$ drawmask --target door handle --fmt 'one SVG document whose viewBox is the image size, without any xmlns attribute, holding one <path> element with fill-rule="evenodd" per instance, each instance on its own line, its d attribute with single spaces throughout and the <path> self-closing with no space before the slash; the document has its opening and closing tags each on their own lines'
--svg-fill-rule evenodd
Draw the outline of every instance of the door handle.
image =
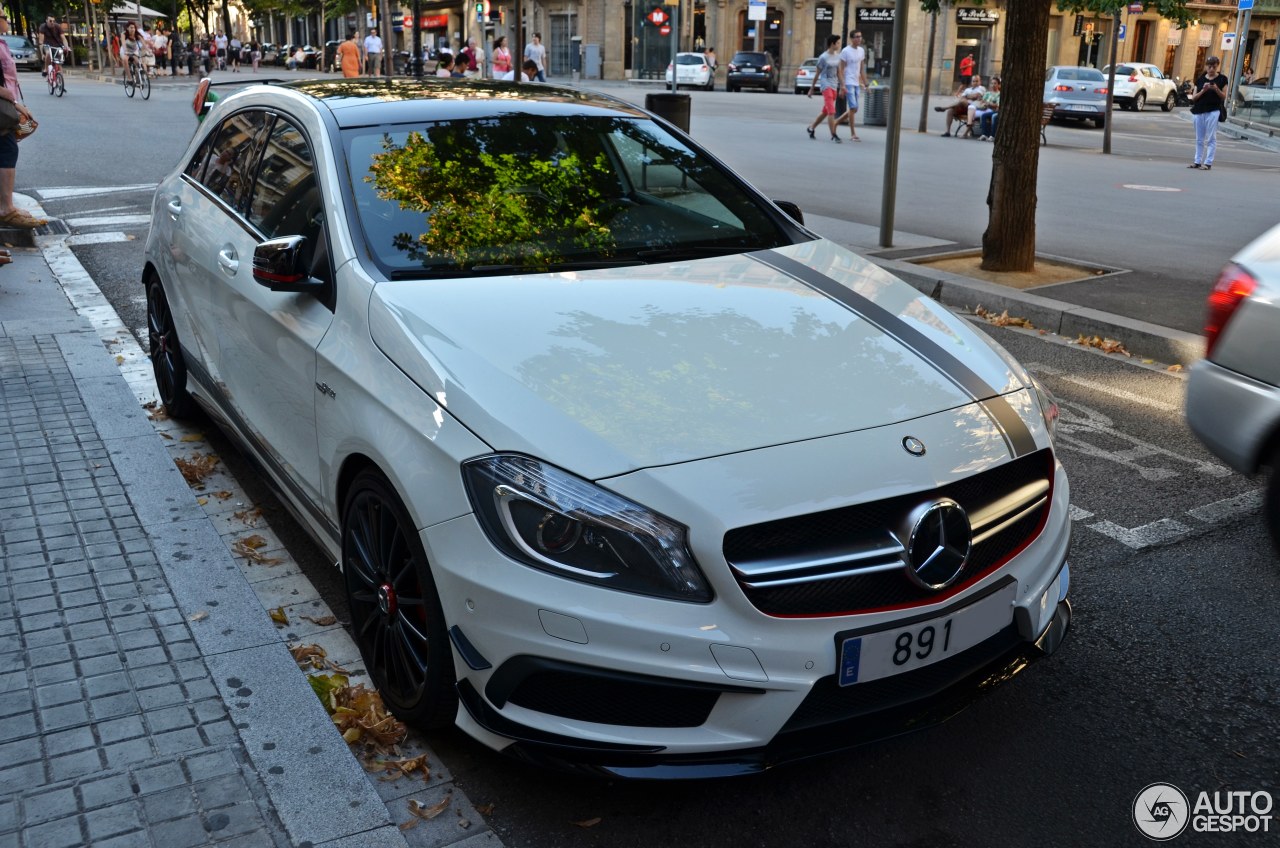
<svg viewBox="0 0 1280 848">
<path fill-rule="evenodd" d="M 181 214 L 182 206 L 180 199 L 176 197 L 167 202 L 167 207 L 171 216 L 175 219 Z"/>
<path fill-rule="evenodd" d="M 227 273 L 233 275 L 237 272 L 239 264 L 237 256 L 234 250 L 231 246 L 225 246 L 217 253 L 217 261 L 219 266 Z"/>
</svg>

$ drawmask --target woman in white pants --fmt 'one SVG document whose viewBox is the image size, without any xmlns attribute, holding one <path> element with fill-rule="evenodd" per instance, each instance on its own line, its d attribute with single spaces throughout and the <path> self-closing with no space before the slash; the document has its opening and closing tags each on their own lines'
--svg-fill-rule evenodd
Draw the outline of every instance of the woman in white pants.
<svg viewBox="0 0 1280 848">
<path fill-rule="evenodd" d="M 1205 59 L 1205 70 L 1196 80 L 1195 89 L 1191 95 L 1191 108 L 1196 136 L 1196 146 L 1193 162 L 1188 168 L 1207 170 L 1211 168 L 1216 150 L 1216 135 L 1221 110 L 1226 102 L 1229 78 L 1219 72 L 1220 59 L 1214 55 Z"/>
</svg>

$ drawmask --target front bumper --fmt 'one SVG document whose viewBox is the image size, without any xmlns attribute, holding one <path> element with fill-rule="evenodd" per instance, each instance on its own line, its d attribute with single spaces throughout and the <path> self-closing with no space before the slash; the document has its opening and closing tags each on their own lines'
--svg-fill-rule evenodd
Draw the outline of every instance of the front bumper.
<svg viewBox="0 0 1280 848">
<path fill-rule="evenodd" d="M 716 754 L 701 753 L 671 754 L 643 746 L 607 745 L 547 733 L 531 732 L 500 715 L 466 680 L 459 685 L 460 700 L 472 720 L 491 733 L 516 739 L 503 753 L 531 764 L 606 778 L 653 779 L 697 779 L 730 777 L 758 773 L 779 765 L 833 753 L 936 725 L 950 718 L 999 685 L 1010 680 L 1034 662 L 1055 652 L 1070 631 L 1072 612 L 1068 599 L 1059 600 L 1049 622 L 1032 642 L 1021 639 L 1017 623 L 963 654 L 906 674 L 867 684 L 880 691 L 856 693 L 861 698 L 877 704 L 877 709 L 829 721 L 793 721 L 765 746 Z M 806 702 L 838 698 L 832 677 L 820 679 Z M 1062 585 L 1067 585 L 1065 564 Z"/>
</svg>

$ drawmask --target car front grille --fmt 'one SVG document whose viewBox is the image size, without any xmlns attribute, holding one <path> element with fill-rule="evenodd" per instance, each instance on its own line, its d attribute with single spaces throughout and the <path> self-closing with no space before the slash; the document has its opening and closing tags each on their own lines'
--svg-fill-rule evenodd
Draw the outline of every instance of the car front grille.
<svg viewBox="0 0 1280 848">
<path fill-rule="evenodd" d="M 1038 535 L 1049 513 L 1054 466 L 1052 452 L 1045 449 L 933 490 L 734 529 L 725 534 L 723 552 L 740 587 L 754 606 L 768 615 L 783 617 L 834 616 L 933 604 L 963 591 L 1000 567 Z M 953 584 L 943 591 L 927 590 L 907 578 L 904 524 L 916 507 L 947 497 L 965 509 L 973 531 L 973 543 L 967 562 Z"/>
<path fill-rule="evenodd" d="M 534 711 L 576 720 L 618 726 L 675 728 L 700 726 L 705 722 L 721 693 L 713 690 L 699 690 L 566 669 L 534 672 L 520 682 L 510 696 L 510 702 Z"/>
</svg>

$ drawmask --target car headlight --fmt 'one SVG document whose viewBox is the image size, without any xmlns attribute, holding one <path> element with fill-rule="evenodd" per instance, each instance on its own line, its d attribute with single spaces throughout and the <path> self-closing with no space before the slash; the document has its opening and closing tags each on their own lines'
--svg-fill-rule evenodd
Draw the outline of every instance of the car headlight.
<svg viewBox="0 0 1280 848">
<path fill-rule="evenodd" d="M 713 596 L 689 549 L 685 527 L 634 502 L 538 460 L 519 455 L 499 454 L 466 461 L 462 466 L 465 484 L 482 528 L 497 548 L 521 563 L 559 576 L 630 593 L 707 604 Z"/>
<path fill-rule="evenodd" d="M 1060 413 L 1057 401 L 1053 394 L 1035 377 L 1031 375 L 1032 386 L 1051 440 L 1054 436 L 1057 421 Z"/>
</svg>

